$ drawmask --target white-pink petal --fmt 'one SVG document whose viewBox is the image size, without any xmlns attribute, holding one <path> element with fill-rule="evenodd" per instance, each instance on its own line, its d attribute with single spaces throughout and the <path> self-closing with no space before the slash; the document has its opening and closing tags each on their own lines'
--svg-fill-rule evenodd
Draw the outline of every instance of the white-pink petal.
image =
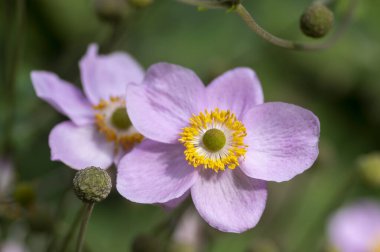
<svg viewBox="0 0 380 252">
<path fill-rule="evenodd" d="M 128 54 L 123 52 L 116 52 L 106 55 L 98 55 L 98 46 L 95 44 L 91 44 L 88 49 L 85 55 L 80 62 L 80 68 L 82 84 L 85 92 L 90 101 L 95 105 L 99 103 L 101 99 L 109 100 L 113 96 L 125 97 L 125 94 L 127 85 L 132 82 L 136 83 L 140 83 L 144 76 L 144 70 L 137 62 L 137 61 Z"/>
<path fill-rule="evenodd" d="M 249 68 L 241 67 L 228 71 L 211 82 L 209 86 L 207 86 L 207 90 L 208 108 L 211 110 L 218 108 L 222 110 L 229 110 L 235 114 L 239 119 L 251 108 L 256 105 L 264 103 L 264 97 L 262 88 L 259 80 L 254 71 Z"/>
<path fill-rule="evenodd" d="M 131 201 L 139 203 L 164 203 L 183 196 L 195 182 L 197 175 L 194 168 L 188 165 L 183 156 L 183 146 L 176 144 L 165 144 L 149 140 L 145 140 L 137 146 L 121 160 L 118 166 L 117 185 L 117 189 L 120 194 Z"/>
<path fill-rule="evenodd" d="M 241 167 L 244 173 L 253 178 L 276 182 L 287 181 L 311 167 L 317 158 L 319 152 L 318 148 L 318 144 L 320 132 L 320 126 L 318 118 L 310 111 L 294 105 L 277 102 L 272 102 L 256 106 L 249 111 L 244 117 L 243 122 L 247 130 L 247 135 L 245 142 L 248 146 L 248 150 L 244 159 L 241 163 Z"/>
<path fill-rule="evenodd" d="M 192 115 L 197 114 L 205 109 L 205 88 L 203 84 L 193 71 L 179 66 L 163 63 L 153 65 L 148 71 L 142 85 L 129 85 L 127 88 L 127 95 L 126 99 L 128 113 L 134 126 L 141 134 L 150 139 L 165 143 L 177 143 L 183 128 L 187 126 Z"/>
<path fill-rule="evenodd" d="M 49 144 L 51 151 L 51 159 L 54 161 L 60 161 L 72 168 L 78 170 L 86 168 L 90 166 L 94 166 L 104 169 L 109 168 L 113 162 L 114 158 L 114 143 L 106 141 L 105 137 L 98 132 L 95 125 L 77 126 L 70 122 L 66 121 L 61 123 L 54 127 L 49 136 Z"/>
<path fill-rule="evenodd" d="M 31 74 L 32 83 L 36 93 L 38 97 L 46 101 L 58 111 L 67 116 L 77 125 L 82 125 L 89 124 L 94 122 L 94 112 L 91 105 L 78 88 L 71 84 L 61 79 L 55 74 L 50 72 L 42 71 L 33 71 Z"/>
<path fill-rule="evenodd" d="M 195 206 L 202 218 L 206 220 L 211 226 L 221 231 L 227 232 L 240 233 L 254 227 L 259 221 L 265 208 L 267 196 L 267 192 L 265 182 L 247 177 L 238 167 L 234 170 L 227 169 L 218 173 L 211 170 L 202 171 L 196 183 L 192 186 L 191 191 L 192 198 Z"/>
</svg>

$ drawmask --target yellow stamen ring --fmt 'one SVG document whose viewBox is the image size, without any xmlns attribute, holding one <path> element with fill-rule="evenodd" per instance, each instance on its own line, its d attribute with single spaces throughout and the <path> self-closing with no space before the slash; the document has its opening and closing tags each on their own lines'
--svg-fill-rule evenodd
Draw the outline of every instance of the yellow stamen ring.
<svg viewBox="0 0 380 252">
<path fill-rule="evenodd" d="M 184 151 L 185 157 L 189 164 L 196 168 L 201 165 L 206 169 L 210 168 L 217 172 L 220 170 L 225 170 L 225 168 L 234 169 L 239 165 L 239 159 L 244 157 L 248 146 L 244 144 L 244 139 L 247 135 L 245 126 L 237 119 L 235 115 L 228 110 L 226 111 L 217 108 L 210 112 L 208 111 L 202 112 L 198 115 L 194 115 L 190 118 L 189 126 L 184 128 L 179 141 L 184 144 L 186 150 Z"/>
<path fill-rule="evenodd" d="M 95 123 L 98 129 L 105 137 L 107 141 L 111 142 L 115 142 L 115 152 L 117 152 L 120 144 L 125 150 L 128 150 L 134 146 L 135 144 L 139 143 L 143 140 L 143 136 L 134 130 L 132 125 L 126 125 L 130 122 L 128 117 L 128 121 L 124 118 L 120 121 L 121 114 L 128 116 L 127 115 L 126 111 L 122 113 L 121 109 L 125 107 L 125 102 L 123 98 L 117 97 L 111 97 L 109 101 L 101 100 L 99 104 L 93 107 L 97 112 L 95 115 Z M 115 117 L 117 116 L 118 121 L 115 124 Z"/>
</svg>

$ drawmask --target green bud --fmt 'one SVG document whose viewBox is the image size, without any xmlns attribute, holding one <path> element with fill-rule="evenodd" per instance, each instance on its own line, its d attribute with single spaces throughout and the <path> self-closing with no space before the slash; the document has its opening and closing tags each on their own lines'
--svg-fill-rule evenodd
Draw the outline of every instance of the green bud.
<svg viewBox="0 0 380 252">
<path fill-rule="evenodd" d="M 375 187 L 379 187 L 380 189 L 380 153 L 371 153 L 366 155 L 362 156 L 358 159 L 358 164 L 359 170 L 364 180 L 369 184 Z"/>
<path fill-rule="evenodd" d="M 13 193 L 13 197 L 17 203 L 18 202 L 21 206 L 25 207 L 28 207 L 32 205 L 35 201 L 36 197 L 36 194 L 34 188 L 31 184 L 27 183 L 19 183 L 21 184 L 17 184 Z"/>
<path fill-rule="evenodd" d="M 138 235 L 133 242 L 132 247 L 132 252 L 153 252 L 151 251 L 158 252 L 163 252 L 163 246 L 159 240 L 153 236 L 148 234 L 140 234 L 142 235 Z"/>
<path fill-rule="evenodd" d="M 300 26 L 303 33 L 307 36 L 315 38 L 320 38 L 325 36 L 331 29 L 333 25 L 334 21 L 334 15 L 331 10 L 327 8 L 324 4 L 319 3 L 315 3 L 310 6 L 304 13 L 301 17 L 300 22 Z"/>
<path fill-rule="evenodd" d="M 74 191 L 78 198 L 83 201 L 89 203 L 94 203 L 99 202 L 103 200 L 108 196 L 110 192 L 112 187 L 111 179 L 106 170 L 95 167 L 90 167 L 83 170 L 78 171 L 73 179 Z"/>
<path fill-rule="evenodd" d="M 208 130 L 207 130 L 202 139 L 203 143 L 207 149 L 211 151 L 212 152 L 216 152 L 220 150 L 225 146 L 226 142 L 226 137 L 222 130 L 216 129 L 210 129 Z"/>
<path fill-rule="evenodd" d="M 128 6 L 126 2 L 126 0 L 95 0 L 95 10 L 100 19 L 111 22 L 117 22 L 125 18 L 128 14 Z"/>
<path fill-rule="evenodd" d="M 145 8 L 151 5 L 152 3 L 153 5 L 154 0 L 128 0 L 128 2 L 132 7 L 140 9 Z"/>
<path fill-rule="evenodd" d="M 117 108 L 113 113 L 111 119 L 112 125 L 121 130 L 123 130 L 127 129 L 132 125 L 128 115 L 125 107 L 119 107 L 121 108 Z"/>
</svg>

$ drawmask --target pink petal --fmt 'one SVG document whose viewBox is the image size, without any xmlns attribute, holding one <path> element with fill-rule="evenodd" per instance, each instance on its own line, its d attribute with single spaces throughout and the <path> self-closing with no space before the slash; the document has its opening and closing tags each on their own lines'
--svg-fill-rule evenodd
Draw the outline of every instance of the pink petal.
<svg viewBox="0 0 380 252">
<path fill-rule="evenodd" d="M 190 195 L 190 191 L 186 191 L 181 197 L 173 199 L 165 203 L 161 203 L 160 205 L 166 210 L 171 210 L 177 207 L 186 200 L 186 198 Z"/>
<path fill-rule="evenodd" d="M 201 216 L 213 227 L 221 231 L 227 232 L 240 233 L 254 227 L 259 221 L 265 208 L 267 193 L 265 182 L 248 177 L 238 169 L 233 170 L 227 169 L 224 171 L 217 173 L 213 171 L 203 171 L 200 177 L 191 189 L 191 193 L 194 204 Z"/>
<path fill-rule="evenodd" d="M 194 168 L 188 165 L 184 158 L 183 149 L 182 145 L 175 145 L 159 143 L 149 140 L 144 140 L 141 144 L 137 146 L 121 160 L 118 167 L 117 184 L 117 189 L 122 196 L 134 202 L 141 203 L 164 203 L 180 197 L 188 191 L 198 176 Z"/>
<path fill-rule="evenodd" d="M 73 85 L 65 81 L 60 79 L 56 74 L 44 71 L 32 71 L 31 76 L 32 82 L 36 93 L 38 97 L 46 101 L 58 111 L 67 116 L 75 123 L 78 125 L 83 125 L 91 123 L 94 121 L 94 113 L 90 103 L 87 100 L 79 89 Z"/>
<path fill-rule="evenodd" d="M 107 169 L 111 165 L 113 161 L 114 143 L 110 142 L 106 142 L 105 138 L 101 135 L 93 125 L 81 126 L 79 127 L 70 122 L 66 121 L 55 126 L 51 132 L 49 138 L 49 145 L 51 149 L 51 159 L 55 161 L 60 161 L 72 168 L 79 170 L 91 166 L 95 166 L 103 169 Z"/>
<path fill-rule="evenodd" d="M 142 81 L 144 74 L 142 67 L 130 55 L 121 52 L 117 52 L 107 55 L 98 55 L 98 46 L 95 44 L 91 44 L 88 49 L 85 56 L 81 59 L 80 64 L 81 77 L 84 89 L 87 96 L 93 105 L 98 104 L 101 99 L 107 100 L 112 96 L 119 96 L 124 97 L 127 85 L 131 82 L 139 83 Z"/>
<path fill-rule="evenodd" d="M 252 107 L 258 104 L 262 104 L 264 101 L 263 91 L 259 80 L 254 71 L 249 68 L 240 67 L 229 71 L 218 77 L 207 87 L 208 102 L 210 110 L 217 108 L 224 110 L 231 110 L 239 118 Z"/>
<path fill-rule="evenodd" d="M 318 144 L 320 132 L 320 126 L 318 118 L 310 111 L 294 105 L 284 103 L 274 102 L 259 105 L 251 109 L 245 116 L 243 122 L 246 126 L 248 135 L 245 141 L 249 147 L 245 159 L 241 164 L 242 170 L 249 176 L 253 178 L 277 182 L 286 181 L 303 172 L 312 166 L 318 155 Z"/>
<path fill-rule="evenodd" d="M 129 85 L 127 89 L 127 110 L 135 128 L 143 135 L 153 140 L 165 143 L 178 143 L 179 135 L 183 128 L 188 124 L 192 114 L 196 114 L 205 109 L 204 103 L 205 99 L 205 88 L 200 79 L 190 70 L 174 65 L 163 63 L 159 63 L 151 67 L 147 72 L 146 76 L 142 85 Z"/>
</svg>

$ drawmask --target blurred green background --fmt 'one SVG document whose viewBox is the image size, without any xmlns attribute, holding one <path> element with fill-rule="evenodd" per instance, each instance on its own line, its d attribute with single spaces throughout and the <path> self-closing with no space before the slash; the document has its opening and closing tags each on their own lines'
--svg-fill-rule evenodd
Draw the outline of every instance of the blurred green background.
<svg viewBox="0 0 380 252">
<path fill-rule="evenodd" d="M 195 7 L 179 3 L 173 0 L 157 0 L 147 8 L 123 10 L 129 15 L 118 24 L 99 19 L 93 0 L 25 0 L 25 14 L 19 38 L 15 39 L 16 1 L 5 0 L 0 3 L 0 38 L 1 46 L 0 69 L 2 76 L 0 96 L 0 142 L 11 142 L 11 154 L 2 146 L 2 154 L 11 156 L 17 173 L 17 184 L 28 183 L 36 190 L 36 205 L 32 211 L 27 208 L 9 209 L 0 202 L 0 234 L 3 241 L 13 233 L 25 233 L 23 240 L 31 252 L 44 251 L 56 233 L 59 245 L 82 203 L 75 196 L 71 189 L 71 181 L 75 171 L 57 162 L 51 162 L 48 144 L 48 135 L 53 126 L 65 118 L 37 98 L 32 88 L 30 74 L 32 70 L 49 70 L 80 86 L 78 60 L 84 53 L 89 43 L 96 42 L 100 44 L 104 53 L 119 50 L 128 51 L 146 68 L 155 63 L 164 61 L 185 66 L 194 70 L 206 83 L 227 70 L 239 66 L 249 66 L 256 71 L 262 83 L 266 101 L 284 101 L 310 109 L 321 119 L 320 155 L 318 161 L 310 170 L 286 183 L 269 183 L 269 193 L 266 211 L 257 227 L 243 234 L 222 233 L 204 226 L 205 251 L 221 252 L 228 251 L 288 252 L 327 251 L 326 223 L 332 212 L 344 203 L 362 197 L 380 198 L 379 187 L 371 185 L 358 173 L 358 157 L 380 149 L 380 42 L 379 18 L 380 2 L 373 0 L 360 1 L 349 29 L 331 49 L 317 52 L 295 52 L 271 46 L 250 31 L 237 15 L 221 10 L 198 11 Z M 113 191 L 109 198 L 96 206 L 87 233 L 86 252 L 118 252 L 131 251 L 131 244 L 138 234 L 147 233 L 170 215 L 158 206 L 140 205 L 129 202 Z M 303 11 L 311 2 L 306 0 L 262 1 L 245 0 L 244 4 L 260 24 L 275 34 L 295 40 L 312 41 L 302 35 L 298 28 L 298 20 Z M 14 103 L 10 98 L 13 94 L 12 89 L 4 81 L 12 57 L 8 54 L 15 43 L 19 44 L 19 59 L 14 92 Z M 348 0 L 338 0 L 334 10 L 338 24 Z M 11 135 L 5 130 L 10 117 L 14 119 Z"/>
</svg>

